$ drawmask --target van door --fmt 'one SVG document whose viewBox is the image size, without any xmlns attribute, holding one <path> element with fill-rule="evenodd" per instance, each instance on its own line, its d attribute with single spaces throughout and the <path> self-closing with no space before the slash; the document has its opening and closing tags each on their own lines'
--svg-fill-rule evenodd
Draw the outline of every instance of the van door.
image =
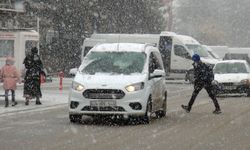
<svg viewBox="0 0 250 150">
<path fill-rule="evenodd" d="M 160 51 L 163 62 L 164 67 L 165 71 L 167 74 L 170 73 L 171 57 L 171 52 L 173 44 L 173 41 L 171 36 L 161 36 L 159 42 L 159 51 Z"/>
<path fill-rule="evenodd" d="M 160 107 L 161 109 L 162 104 L 162 100 L 164 87 L 163 87 L 165 83 L 165 77 L 160 77 L 156 78 L 150 79 L 149 84 L 150 84 L 152 88 L 151 89 L 152 107 L 153 110 L 159 110 Z M 163 70 L 163 67 L 160 62 L 159 57 L 160 57 L 158 52 L 158 57 L 156 52 L 151 52 L 149 59 L 149 74 L 153 73 L 155 69 Z"/>
<path fill-rule="evenodd" d="M 187 49 L 181 44 L 177 44 L 177 43 L 173 45 L 173 51 L 171 57 L 171 72 L 176 73 L 184 73 L 193 66 L 192 65 L 191 55 Z"/>
</svg>

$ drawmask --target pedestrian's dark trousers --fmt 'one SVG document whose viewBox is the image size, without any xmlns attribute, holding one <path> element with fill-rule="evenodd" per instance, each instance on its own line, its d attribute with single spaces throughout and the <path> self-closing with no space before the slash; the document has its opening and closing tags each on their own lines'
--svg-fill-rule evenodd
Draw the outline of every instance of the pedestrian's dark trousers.
<svg viewBox="0 0 250 150">
<path fill-rule="evenodd" d="M 7 103 L 8 99 L 8 95 L 9 91 L 11 91 L 12 97 L 12 102 L 15 102 L 15 90 L 11 90 L 7 89 L 6 91 L 5 89 L 5 100 Z"/>
<path fill-rule="evenodd" d="M 199 84 L 195 84 L 194 86 L 194 90 L 191 98 L 188 104 L 188 109 L 191 110 L 193 104 L 198 94 L 202 89 L 203 88 L 205 88 L 209 96 L 213 101 L 214 105 L 216 109 L 216 110 L 220 110 L 220 107 L 218 101 L 217 101 L 215 93 L 213 91 L 213 87 L 211 83 L 203 83 Z"/>
</svg>

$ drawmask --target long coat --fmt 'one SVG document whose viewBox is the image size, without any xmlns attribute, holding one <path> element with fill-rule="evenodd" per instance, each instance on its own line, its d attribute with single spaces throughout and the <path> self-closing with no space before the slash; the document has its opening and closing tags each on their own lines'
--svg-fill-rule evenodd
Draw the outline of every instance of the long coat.
<svg viewBox="0 0 250 150">
<path fill-rule="evenodd" d="M 6 90 L 16 90 L 16 83 L 19 82 L 20 82 L 20 75 L 18 71 L 15 66 L 6 64 L 6 65 L 2 67 L 1 72 L 1 77 L 3 81 L 3 88 Z"/>
<path fill-rule="evenodd" d="M 40 59 L 39 55 L 35 54 L 31 54 L 25 57 L 23 64 L 24 63 L 26 70 L 25 76 L 24 79 L 25 80 L 24 85 L 24 97 L 33 98 L 38 97 L 42 97 L 42 95 L 40 87 L 40 75 L 43 71 L 43 65 L 41 60 Z"/>
</svg>

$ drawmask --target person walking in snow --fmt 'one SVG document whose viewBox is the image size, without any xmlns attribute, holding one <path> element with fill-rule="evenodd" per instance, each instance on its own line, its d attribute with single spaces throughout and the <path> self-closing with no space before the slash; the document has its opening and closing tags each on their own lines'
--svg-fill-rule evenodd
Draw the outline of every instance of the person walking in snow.
<svg viewBox="0 0 250 150">
<path fill-rule="evenodd" d="M 188 104 L 189 105 L 181 105 L 182 108 L 188 113 L 190 112 L 193 104 L 198 94 L 202 89 L 203 88 L 205 88 L 210 97 L 213 101 L 215 108 L 216 109 L 212 112 L 215 114 L 220 114 L 221 112 L 221 110 L 215 94 L 213 90 L 213 86 L 212 81 L 214 80 L 214 76 L 212 68 L 211 68 L 207 65 L 206 64 L 201 62 L 200 60 L 200 56 L 198 54 L 194 54 L 191 59 L 195 62 L 193 63 L 194 69 L 194 90 L 192 94 L 192 96 Z"/>
<path fill-rule="evenodd" d="M 29 52 L 25 58 L 23 64 L 25 65 L 26 71 L 24 79 L 25 80 L 24 84 L 24 88 L 23 95 L 25 98 L 25 105 L 29 105 L 29 101 L 33 98 L 36 98 L 36 105 L 41 105 L 40 99 L 42 96 L 41 90 L 40 87 L 40 75 L 43 74 L 45 75 L 43 71 L 43 64 L 38 53 L 38 49 L 35 47 L 34 46 L 31 50 L 31 55 Z"/>
<path fill-rule="evenodd" d="M 11 91 L 12 99 L 12 106 L 18 105 L 17 104 L 17 102 L 15 100 L 15 91 L 17 87 L 17 85 L 16 87 L 17 82 L 21 83 L 20 80 L 20 74 L 14 65 L 14 59 L 10 57 L 7 57 L 6 62 L 6 64 L 2 67 L 0 75 L 3 82 L 3 87 L 5 91 L 5 107 L 7 107 L 9 106 L 9 102 L 8 97 L 9 91 Z"/>
</svg>

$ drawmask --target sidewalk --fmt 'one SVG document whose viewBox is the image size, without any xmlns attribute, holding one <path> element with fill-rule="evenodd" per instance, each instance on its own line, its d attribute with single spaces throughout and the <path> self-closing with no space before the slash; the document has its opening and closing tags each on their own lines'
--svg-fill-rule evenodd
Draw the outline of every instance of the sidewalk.
<svg viewBox="0 0 250 150">
<path fill-rule="evenodd" d="M 48 109 L 54 107 L 65 106 L 68 102 L 68 98 L 69 90 L 72 80 L 71 78 L 65 78 L 63 81 L 63 89 L 59 91 L 59 80 L 58 78 L 54 78 L 52 82 L 47 83 L 43 83 L 41 86 L 42 94 L 43 95 L 41 99 L 42 105 L 35 105 L 35 99 L 31 100 L 29 105 L 27 106 L 23 103 L 25 103 L 25 99 L 23 97 L 23 84 L 18 84 L 18 87 L 15 94 L 16 100 L 19 104 L 14 107 L 11 106 L 11 96 L 9 96 L 9 100 L 10 106 L 6 108 L 4 107 L 5 103 L 4 100 L 5 100 L 4 96 L 0 96 L 0 116 L 9 115 L 22 112 L 31 111 L 39 111 L 44 109 Z M 4 95 L 4 91 L 2 87 L 2 82 L 0 85 L 0 95 Z"/>
</svg>

